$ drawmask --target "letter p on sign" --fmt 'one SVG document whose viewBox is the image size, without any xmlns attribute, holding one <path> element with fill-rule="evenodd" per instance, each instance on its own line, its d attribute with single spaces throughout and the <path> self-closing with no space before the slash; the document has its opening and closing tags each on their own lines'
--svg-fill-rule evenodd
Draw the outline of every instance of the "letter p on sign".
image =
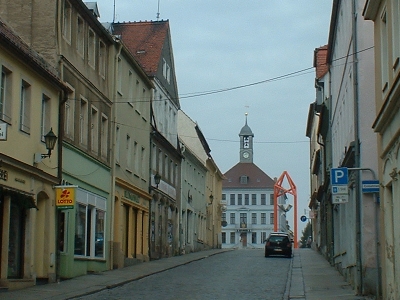
<svg viewBox="0 0 400 300">
<path fill-rule="evenodd" d="M 331 185 L 347 185 L 348 183 L 348 169 L 346 168 L 332 168 L 331 171 Z"/>
</svg>

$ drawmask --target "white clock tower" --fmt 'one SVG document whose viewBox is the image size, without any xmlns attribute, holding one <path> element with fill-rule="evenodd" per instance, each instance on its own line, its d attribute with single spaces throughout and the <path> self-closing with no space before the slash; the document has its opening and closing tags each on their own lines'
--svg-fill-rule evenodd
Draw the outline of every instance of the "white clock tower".
<svg viewBox="0 0 400 300">
<path fill-rule="evenodd" d="M 246 113 L 245 125 L 241 130 L 239 134 L 240 140 L 240 162 L 243 163 L 253 163 L 253 139 L 254 135 L 251 130 L 249 126 L 247 124 L 247 116 L 248 114 Z"/>
</svg>

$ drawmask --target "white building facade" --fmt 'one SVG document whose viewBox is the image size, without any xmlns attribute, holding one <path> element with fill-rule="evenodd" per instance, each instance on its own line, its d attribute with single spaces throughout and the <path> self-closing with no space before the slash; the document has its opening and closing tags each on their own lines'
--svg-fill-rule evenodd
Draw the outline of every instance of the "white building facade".
<svg viewBox="0 0 400 300">
<path fill-rule="evenodd" d="M 224 174 L 225 178 L 223 182 L 222 197 L 222 204 L 227 207 L 222 213 L 222 248 L 264 248 L 264 241 L 274 229 L 274 180 L 272 179 L 257 166 L 253 162 L 253 139 L 254 135 L 248 125 L 246 118 L 246 123 L 239 134 L 240 140 L 240 161 Z M 279 231 L 287 231 L 285 214 L 279 213 Z M 279 199 L 280 204 L 283 199 Z"/>
</svg>

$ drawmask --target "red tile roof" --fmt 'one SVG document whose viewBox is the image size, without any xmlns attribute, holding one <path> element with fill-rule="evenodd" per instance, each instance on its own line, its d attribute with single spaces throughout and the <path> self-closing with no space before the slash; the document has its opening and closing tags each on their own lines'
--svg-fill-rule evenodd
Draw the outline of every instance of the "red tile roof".
<svg viewBox="0 0 400 300">
<path fill-rule="evenodd" d="M 140 22 L 118 23 L 113 23 L 114 33 L 116 35 L 120 35 L 120 38 L 145 71 L 148 76 L 155 76 L 160 61 L 164 43 L 169 34 L 169 20 L 163 20 L 161 21 L 148 21 Z"/>
<path fill-rule="evenodd" d="M 223 181 L 223 188 L 274 188 L 275 181 L 271 178 L 257 166 L 253 163 L 238 163 L 225 173 L 224 176 L 227 179 Z M 241 176 L 248 176 L 248 184 L 242 184 L 240 180 Z"/>
</svg>

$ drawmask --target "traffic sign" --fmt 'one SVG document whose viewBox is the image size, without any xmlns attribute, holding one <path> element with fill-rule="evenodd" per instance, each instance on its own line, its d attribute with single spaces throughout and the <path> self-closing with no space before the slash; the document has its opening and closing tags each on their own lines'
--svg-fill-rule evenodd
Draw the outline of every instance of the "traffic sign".
<svg viewBox="0 0 400 300">
<path fill-rule="evenodd" d="M 332 168 L 331 171 L 331 185 L 347 185 L 348 183 L 348 168 L 344 168 Z"/>
<path fill-rule="evenodd" d="M 379 193 L 380 186 L 379 185 L 379 181 L 377 180 L 364 180 L 366 181 L 362 181 L 362 192 L 365 193 Z"/>
<path fill-rule="evenodd" d="M 307 217 L 304 215 L 303 216 L 302 215 L 300 219 L 302 222 L 306 222 L 307 221 Z"/>
<path fill-rule="evenodd" d="M 337 186 L 332 186 L 332 194 L 348 194 L 348 186 L 346 185 L 335 185 Z"/>
<path fill-rule="evenodd" d="M 347 195 L 341 194 L 335 194 L 337 195 L 332 195 L 332 204 L 336 204 L 347 203 L 348 201 L 348 195 L 346 194 Z"/>
</svg>

